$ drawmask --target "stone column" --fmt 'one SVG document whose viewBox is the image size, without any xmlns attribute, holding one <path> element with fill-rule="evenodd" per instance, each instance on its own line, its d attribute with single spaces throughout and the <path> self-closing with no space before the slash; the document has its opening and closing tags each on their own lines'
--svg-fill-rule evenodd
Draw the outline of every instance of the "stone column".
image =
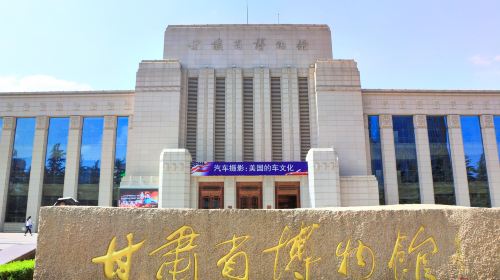
<svg viewBox="0 0 500 280">
<path fill-rule="evenodd" d="M 372 174 L 371 157 L 370 137 L 369 124 L 369 119 L 368 115 L 364 114 L 363 118 L 364 118 L 365 139 L 365 146 L 367 158 L 367 164 L 368 174 Z"/>
<path fill-rule="evenodd" d="M 500 165 L 498 155 L 498 151 L 497 142 L 494 124 L 492 115 L 481 115 L 481 129 L 482 133 L 483 145 L 485 156 L 486 165 L 488 176 L 488 180 L 490 195 L 491 203 L 492 207 L 500 207 Z"/>
<path fill-rule="evenodd" d="M 427 120 L 425 115 L 414 115 L 413 120 L 416 145 L 416 149 L 418 166 L 418 172 L 420 191 L 420 195 L 421 203 L 426 204 L 435 204 L 434 195 L 434 191 L 430 151 L 429 141 L 428 137 Z"/>
<path fill-rule="evenodd" d="M 0 231 L 3 231 L 4 221 L 5 221 L 6 207 L 7 198 L 12 156 L 12 152 L 15 133 L 16 121 L 15 117 L 3 117 L 3 123 L 2 132 L 0 140 Z"/>
<path fill-rule="evenodd" d="M 456 203 L 460 206 L 470 206 L 470 201 L 466 169 L 463 143 L 460 119 L 460 115 L 448 115 L 447 118 L 448 133 L 450 144 L 452 164 L 454 185 L 455 189 Z"/>
<path fill-rule="evenodd" d="M 270 176 L 263 176 L 263 201 L 262 205 L 263 209 L 267 209 L 269 205 L 272 209 L 276 208 L 275 203 L 275 182 L 274 177 Z"/>
<path fill-rule="evenodd" d="M 255 161 L 271 161 L 272 157 L 271 128 L 270 82 L 270 73 L 268 68 L 255 68 L 254 71 L 254 145 L 254 155 Z"/>
<path fill-rule="evenodd" d="M 300 121 L 300 116 L 298 100 L 298 85 L 297 68 L 282 68 L 281 81 L 281 98 L 282 112 L 281 112 L 283 132 L 283 161 L 300 161 L 300 131 L 299 127 Z"/>
<path fill-rule="evenodd" d="M 101 161 L 101 165 L 99 183 L 98 206 L 112 206 L 113 192 L 114 170 L 115 151 L 116 139 L 116 132 L 117 120 L 116 116 L 104 116 L 104 129 L 102 139 Z"/>
<path fill-rule="evenodd" d="M 311 208 L 332 207 L 341 207 L 340 186 L 340 179 L 337 152 L 332 148 L 311 148 L 308 153 L 306 159 L 308 163 L 308 174 L 309 188 L 310 206 Z"/>
<path fill-rule="evenodd" d="M 399 199 L 398 184 L 396 162 L 395 149 L 393 128 L 392 115 L 380 115 L 379 118 L 380 135 L 381 139 L 381 144 L 383 167 L 384 184 L 385 200 L 386 204 L 399 204 Z"/>
<path fill-rule="evenodd" d="M 190 179 L 191 175 L 191 155 L 187 149 L 165 149 L 161 152 L 160 161 L 159 195 L 159 208 L 189 208 L 191 191 Z"/>
<path fill-rule="evenodd" d="M 36 118 L 36 128 L 34 138 L 34 142 L 30 175 L 26 215 L 31 217 L 36 230 L 38 226 L 38 215 L 41 204 L 42 197 L 44 176 L 45 160 L 47 145 L 47 141 L 49 118 L 46 116 L 40 116 Z"/>
<path fill-rule="evenodd" d="M 224 178 L 224 208 L 226 209 L 230 207 L 233 209 L 236 209 L 236 180 L 234 176 L 227 176 L 225 177 Z"/>
<path fill-rule="evenodd" d="M 242 69 L 236 68 L 227 69 L 226 84 L 226 115 L 225 146 L 225 161 L 242 161 L 243 155 L 242 146 L 243 148 L 243 109 L 242 96 L 243 92 L 242 87 Z"/>
<path fill-rule="evenodd" d="M 318 134 L 317 111 L 316 97 L 315 74 L 315 65 L 310 65 L 308 72 L 308 83 L 309 105 L 309 117 L 311 128 L 311 148 L 318 147 Z"/>
<path fill-rule="evenodd" d="M 66 197 L 72 197 L 77 199 L 78 178 L 79 174 L 80 147 L 81 143 L 82 129 L 82 116 L 70 116 L 70 128 L 68 136 L 68 142 L 66 156 L 66 163 L 64 183 L 63 196 Z"/>
<path fill-rule="evenodd" d="M 215 70 L 210 68 L 200 69 L 200 72 L 198 82 L 198 92 L 197 115 L 197 138 L 196 145 L 197 143 L 196 160 L 199 161 L 214 161 L 214 119 L 215 85 Z"/>
<path fill-rule="evenodd" d="M 308 176 L 301 176 L 300 181 L 300 204 L 301 208 L 311 208 L 310 201 L 311 203 L 311 200 L 309 196 L 309 185 Z"/>
</svg>

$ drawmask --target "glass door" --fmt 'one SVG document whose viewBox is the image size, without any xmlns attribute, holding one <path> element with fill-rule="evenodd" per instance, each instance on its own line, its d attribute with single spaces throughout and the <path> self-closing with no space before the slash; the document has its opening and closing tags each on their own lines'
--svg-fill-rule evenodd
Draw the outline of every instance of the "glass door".
<svg viewBox="0 0 500 280">
<path fill-rule="evenodd" d="M 276 182 L 275 189 L 275 201 L 276 209 L 289 209 L 300 208 L 300 182 Z"/>
<path fill-rule="evenodd" d="M 255 183 L 251 182 L 237 182 L 237 208 L 242 209 L 262 209 L 262 183 L 258 182 Z"/>
<path fill-rule="evenodd" d="M 224 209 L 223 188 L 223 183 L 199 183 L 199 202 L 198 209 Z"/>
</svg>

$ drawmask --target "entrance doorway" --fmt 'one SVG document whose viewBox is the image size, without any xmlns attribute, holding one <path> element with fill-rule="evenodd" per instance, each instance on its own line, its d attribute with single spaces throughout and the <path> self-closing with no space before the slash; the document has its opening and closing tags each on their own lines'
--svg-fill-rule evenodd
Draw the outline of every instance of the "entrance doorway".
<svg viewBox="0 0 500 280">
<path fill-rule="evenodd" d="M 262 182 L 237 182 L 237 208 L 242 209 L 262 209 Z"/>
<path fill-rule="evenodd" d="M 300 182 L 275 182 L 275 201 L 276 209 L 289 209 L 300 208 Z"/>
<path fill-rule="evenodd" d="M 224 209 L 224 196 L 223 198 L 224 182 L 218 183 L 213 183 L 199 183 L 199 202 L 198 209 Z"/>
</svg>

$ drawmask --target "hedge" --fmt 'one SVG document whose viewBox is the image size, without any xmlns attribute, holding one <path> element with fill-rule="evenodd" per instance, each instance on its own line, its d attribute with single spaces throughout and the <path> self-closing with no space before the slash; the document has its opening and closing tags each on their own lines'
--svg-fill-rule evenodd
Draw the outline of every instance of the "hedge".
<svg viewBox="0 0 500 280">
<path fill-rule="evenodd" d="M 24 280 L 33 279 L 33 276 L 35 261 L 34 259 L 31 260 L 17 261 L 5 264 L 0 266 L 0 280 Z"/>
</svg>

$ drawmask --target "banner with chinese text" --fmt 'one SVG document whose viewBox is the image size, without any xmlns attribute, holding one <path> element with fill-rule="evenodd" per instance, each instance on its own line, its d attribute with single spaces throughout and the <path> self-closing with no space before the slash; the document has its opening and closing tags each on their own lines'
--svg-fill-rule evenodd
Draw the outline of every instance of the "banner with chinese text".
<svg viewBox="0 0 500 280">
<path fill-rule="evenodd" d="M 194 176 L 279 176 L 302 175 L 307 175 L 308 167 L 307 162 L 192 162 L 191 175 Z"/>
</svg>

